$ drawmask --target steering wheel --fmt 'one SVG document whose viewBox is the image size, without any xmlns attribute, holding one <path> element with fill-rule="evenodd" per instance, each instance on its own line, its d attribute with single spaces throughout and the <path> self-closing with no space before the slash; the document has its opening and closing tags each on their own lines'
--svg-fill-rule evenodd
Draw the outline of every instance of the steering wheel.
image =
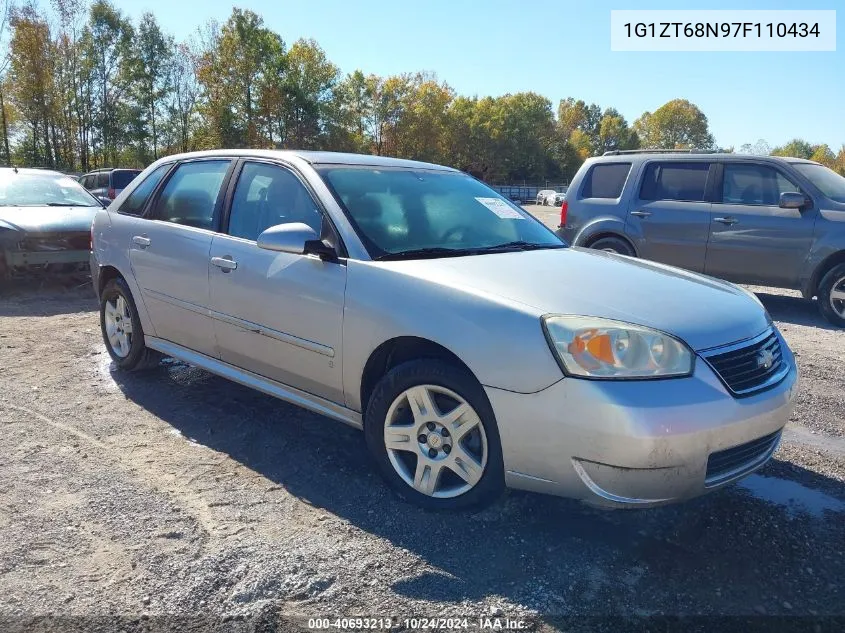
<svg viewBox="0 0 845 633">
<path fill-rule="evenodd" d="M 449 229 L 443 234 L 442 239 L 445 242 L 459 242 L 464 241 L 467 232 L 473 231 L 473 227 L 470 225 L 458 225 Z"/>
</svg>

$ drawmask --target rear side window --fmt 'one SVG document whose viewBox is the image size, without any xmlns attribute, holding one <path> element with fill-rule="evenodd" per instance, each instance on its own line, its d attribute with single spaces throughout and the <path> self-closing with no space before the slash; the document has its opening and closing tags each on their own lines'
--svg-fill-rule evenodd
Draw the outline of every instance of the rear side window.
<svg viewBox="0 0 845 633">
<path fill-rule="evenodd" d="M 601 163 L 593 166 L 586 176 L 581 192 L 581 198 L 602 198 L 617 199 L 621 194 L 632 163 Z"/>
<path fill-rule="evenodd" d="M 671 162 L 669 163 L 651 163 L 647 166 L 641 187 L 640 199 L 647 200 L 704 201 L 705 193 L 710 164 L 701 162 Z"/>
<path fill-rule="evenodd" d="M 95 188 L 109 188 L 109 172 L 101 172 L 96 175 L 96 179 Z"/>
<path fill-rule="evenodd" d="M 148 199 L 158 184 L 170 168 L 172 164 L 166 164 L 159 167 L 148 176 L 135 188 L 120 207 L 119 212 L 132 215 L 140 215 L 143 211 L 145 205 Z"/>
<path fill-rule="evenodd" d="M 230 164 L 230 160 L 207 160 L 184 163 L 180 165 L 168 180 L 157 200 L 153 217 L 168 222 L 209 230 L 214 229 L 214 211 L 222 183 Z"/>
</svg>

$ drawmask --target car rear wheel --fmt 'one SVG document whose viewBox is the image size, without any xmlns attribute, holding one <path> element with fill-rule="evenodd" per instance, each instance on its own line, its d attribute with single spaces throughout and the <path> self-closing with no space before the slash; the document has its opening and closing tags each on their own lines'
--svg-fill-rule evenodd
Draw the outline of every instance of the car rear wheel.
<svg viewBox="0 0 845 633">
<path fill-rule="evenodd" d="M 108 352 L 113 361 L 120 369 L 131 370 L 145 369 L 157 365 L 161 355 L 145 346 L 143 329 L 139 319 L 136 306 L 126 282 L 121 278 L 108 280 L 101 294 L 100 309 L 101 332 Z"/>
<path fill-rule="evenodd" d="M 635 256 L 634 251 L 626 241 L 620 238 L 612 237 L 605 237 L 597 240 L 590 245 L 590 248 L 597 250 L 601 250 L 612 253 L 615 253 L 628 256 Z"/>
<path fill-rule="evenodd" d="M 845 327 L 845 264 L 839 264 L 826 273 L 821 282 L 817 293 L 821 314 L 831 323 L 840 327 Z"/>
<path fill-rule="evenodd" d="M 462 369 L 436 359 L 421 359 L 399 365 L 386 374 L 375 387 L 365 414 L 365 434 L 368 447 L 386 480 L 401 496 L 421 507 L 434 510 L 454 510 L 486 505 L 498 497 L 504 487 L 504 472 L 500 439 L 492 409 L 482 387 L 474 377 Z"/>
</svg>

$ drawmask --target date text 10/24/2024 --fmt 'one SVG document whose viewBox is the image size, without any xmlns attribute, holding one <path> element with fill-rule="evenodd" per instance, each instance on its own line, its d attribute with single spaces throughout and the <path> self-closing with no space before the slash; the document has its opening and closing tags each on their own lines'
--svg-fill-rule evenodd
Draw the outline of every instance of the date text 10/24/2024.
<svg viewBox="0 0 845 633">
<path fill-rule="evenodd" d="M 337 618 L 309 618 L 307 624 L 309 630 L 388 630 L 392 629 L 409 630 L 467 630 L 471 629 L 486 631 L 527 631 L 533 628 L 532 623 L 525 619 L 500 616 L 481 616 L 473 618 L 408 617 L 400 618 L 359 617 Z"/>
</svg>

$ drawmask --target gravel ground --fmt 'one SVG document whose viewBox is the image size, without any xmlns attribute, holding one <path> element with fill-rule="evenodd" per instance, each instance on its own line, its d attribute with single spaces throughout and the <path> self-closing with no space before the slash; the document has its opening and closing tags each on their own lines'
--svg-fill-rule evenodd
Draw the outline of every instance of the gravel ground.
<svg viewBox="0 0 845 633">
<path fill-rule="evenodd" d="M 845 332 L 827 327 L 811 304 L 786 291 L 755 288 L 798 356 L 802 380 L 796 411 L 776 457 L 763 471 L 740 484 L 678 506 L 642 511 L 596 511 L 567 500 L 510 492 L 489 509 L 473 514 L 428 514 L 398 501 L 374 473 L 359 432 L 180 363 L 168 362 L 147 373 L 125 375 L 114 371 L 99 334 L 95 300 L 89 286 L 16 286 L 0 295 L 0 514 L 0 621 L 10 630 L 33 630 L 32 616 L 127 616 L 131 625 L 164 614 L 191 616 L 172 629 L 209 628 L 223 617 L 244 619 L 245 630 L 280 630 L 276 616 L 535 616 L 538 629 L 559 628 L 559 616 L 654 614 L 845 616 Z M 94 620 L 40 622 L 46 630 L 70 630 L 73 622 L 94 628 Z"/>
</svg>

